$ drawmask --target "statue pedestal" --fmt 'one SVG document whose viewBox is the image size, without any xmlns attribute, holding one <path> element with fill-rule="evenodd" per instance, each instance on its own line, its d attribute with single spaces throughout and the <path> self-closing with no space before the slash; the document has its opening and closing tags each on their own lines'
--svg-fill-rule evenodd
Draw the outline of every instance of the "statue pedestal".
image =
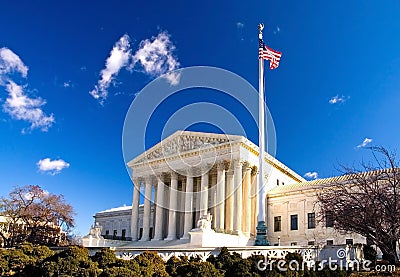
<svg viewBox="0 0 400 277">
<path fill-rule="evenodd" d="M 189 232 L 190 238 L 190 245 L 196 247 L 239 247 L 246 246 L 249 240 L 249 237 L 245 236 L 240 232 L 236 235 L 222 233 L 218 233 L 211 229 L 212 215 L 208 214 L 201 217 L 197 224 L 198 228 L 193 229 Z"/>
<path fill-rule="evenodd" d="M 250 238 L 241 234 L 239 235 L 226 234 L 222 233 L 218 233 L 211 229 L 196 228 L 189 232 L 190 238 L 190 245 L 197 247 L 243 247 L 247 245 Z"/>
<path fill-rule="evenodd" d="M 214 240 L 215 231 L 211 229 L 199 228 L 194 228 L 196 229 L 192 229 L 189 233 L 190 237 L 190 244 L 194 246 L 200 246 L 198 247 L 208 246 L 210 242 Z"/>
</svg>

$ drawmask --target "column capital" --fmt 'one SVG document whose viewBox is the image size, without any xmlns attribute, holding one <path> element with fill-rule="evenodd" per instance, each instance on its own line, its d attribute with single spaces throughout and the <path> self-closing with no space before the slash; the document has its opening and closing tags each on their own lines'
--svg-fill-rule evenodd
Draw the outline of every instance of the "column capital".
<svg viewBox="0 0 400 277">
<path fill-rule="evenodd" d="M 133 187 L 139 190 L 140 190 L 141 186 L 142 178 L 138 177 L 132 177 Z"/>
<path fill-rule="evenodd" d="M 253 166 L 252 167 L 251 175 L 255 175 L 259 174 L 259 171 L 257 166 L 255 165 Z"/>
<path fill-rule="evenodd" d="M 132 181 L 135 182 L 139 182 L 143 181 L 143 177 L 141 176 L 139 176 L 133 175 L 131 178 Z"/>
<path fill-rule="evenodd" d="M 166 173 L 164 172 L 160 172 L 162 173 L 157 173 L 155 176 L 156 179 L 158 183 L 160 181 L 163 182 L 164 182 L 166 178 Z"/>
<path fill-rule="evenodd" d="M 242 162 L 243 168 L 246 172 L 247 171 L 252 169 L 252 168 L 251 164 L 247 161 L 244 161 Z"/>
<path fill-rule="evenodd" d="M 178 173 L 175 172 L 175 171 L 171 171 L 169 172 L 171 179 L 178 179 Z"/>
<path fill-rule="evenodd" d="M 229 168 L 229 163 L 226 161 L 224 160 L 217 163 L 217 170 L 227 170 L 225 169 Z"/>
<path fill-rule="evenodd" d="M 235 168 L 242 167 L 244 163 L 244 161 L 240 159 L 234 159 L 233 161 L 233 165 Z"/>
<path fill-rule="evenodd" d="M 151 183 L 154 179 L 155 176 L 153 175 L 147 175 L 143 177 L 144 180 L 146 184 L 149 183 Z"/>
<path fill-rule="evenodd" d="M 233 176 L 234 172 L 232 169 L 228 169 L 226 172 L 226 175 Z"/>
</svg>

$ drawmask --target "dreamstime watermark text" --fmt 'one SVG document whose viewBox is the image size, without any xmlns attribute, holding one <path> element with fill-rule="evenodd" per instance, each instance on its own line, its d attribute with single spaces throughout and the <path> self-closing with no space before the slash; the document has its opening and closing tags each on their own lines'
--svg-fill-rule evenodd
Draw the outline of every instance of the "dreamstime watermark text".
<svg viewBox="0 0 400 277">
<path fill-rule="evenodd" d="M 392 272 L 396 271 L 396 266 L 394 265 L 381 264 L 373 265 L 372 261 L 365 259 L 360 260 L 354 259 L 343 259 L 347 256 L 342 254 L 347 252 L 346 250 L 341 248 L 337 252 L 338 259 L 330 257 L 326 260 L 322 260 L 317 262 L 312 260 L 308 261 L 289 260 L 279 259 L 268 259 L 266 256 L 262 259 L 258 261 L 257 266 L 260 271 L 264 271 L 268 270 L 271 271 L 275 270 L 283 272 L 290 271 L 305 271 L 303 270 L 321 271 L 327 269 L 334 271 L 336 270 L 357 271 L 365 271 L 388 272 Z"/>
</svg>

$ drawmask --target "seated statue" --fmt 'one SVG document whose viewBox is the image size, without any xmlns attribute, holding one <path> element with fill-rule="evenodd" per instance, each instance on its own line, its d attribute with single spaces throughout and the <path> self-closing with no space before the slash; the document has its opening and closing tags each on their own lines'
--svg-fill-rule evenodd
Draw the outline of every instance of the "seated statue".
<svg viewBox="0 0 400 277">
<path fill-rule="evenodd" d="M 96 238 L 100 238 L 101 236 L 102 228 L 103 227 L 99 225 L 97 221 L 96 224 L 94 226 L 92 225 L 89 232 L 89 235 Z"/>
<path fill-rule="evenodd" d="M 211 229 L 212 215 L 209 213 L 206 214 L 208 215 L 202 215 L 197 223 L 197 228 L 204 229 Z"/>
</svg>

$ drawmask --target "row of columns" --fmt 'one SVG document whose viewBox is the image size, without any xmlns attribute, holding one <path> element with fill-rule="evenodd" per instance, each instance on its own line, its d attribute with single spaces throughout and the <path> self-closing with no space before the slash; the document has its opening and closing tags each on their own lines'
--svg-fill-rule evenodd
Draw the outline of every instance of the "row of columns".
<svg viewBox="0 0 400 277">
<path fill-rule="evenodd" d="M 249 164 L 245 162 L 235 161 L 233 164 L 233 169 L 227 170 L 225 162 L 217 164 L 215 195 L 210 195 L 211 200 L 209 204 L 210 178 L 210 172 L 205 172 L 200 178 L 199 218 L 206 217 L 210 209 L 213 215 L 213 225 L 217 231 L 223 231 L 235 234 L 241 234 L 250 235 L 250 232 L 255 230 L 257 210 L 257 192 L 251 188 L 257 189 L 256 179 L 252 173 L 252 169 Z M 178 174 L 170 171 L 169 176 L 170 194 L 167 205 L 165 204 L 164 180 L 162 175 L 157 176 L 157 185 L 155 189 L 155 204 L 154 236 L 153 240 L 172 240 L 177 239 L 177 213 L 179 200 L 178 197 Z M 145 185 L 142 241 L 146 241 L 150 240 L 150 218 L 152 187 L 155 176 L 148 176 L 142 179 L 133 179 L 134 185 L 131 225 L 131 232 L 132 240 L 138 240 L 139 203 L 140 199 L 140 185 L 143 180 Z M 181 239 L 189 239 L 189 233 L 192 229 L 193 225 L 193 212 L 196 207 L 194 200 L 194 177 L 189 173 L 184 180 L 185 188 L 184 200 L 181 197 L 180 201 L 184 201 L 183 233 Z M 163 236 L 164 207 L 168 207 L 167 235 Z M 211 185 L 215 185 L 212 181 Z"/>
</svg>

